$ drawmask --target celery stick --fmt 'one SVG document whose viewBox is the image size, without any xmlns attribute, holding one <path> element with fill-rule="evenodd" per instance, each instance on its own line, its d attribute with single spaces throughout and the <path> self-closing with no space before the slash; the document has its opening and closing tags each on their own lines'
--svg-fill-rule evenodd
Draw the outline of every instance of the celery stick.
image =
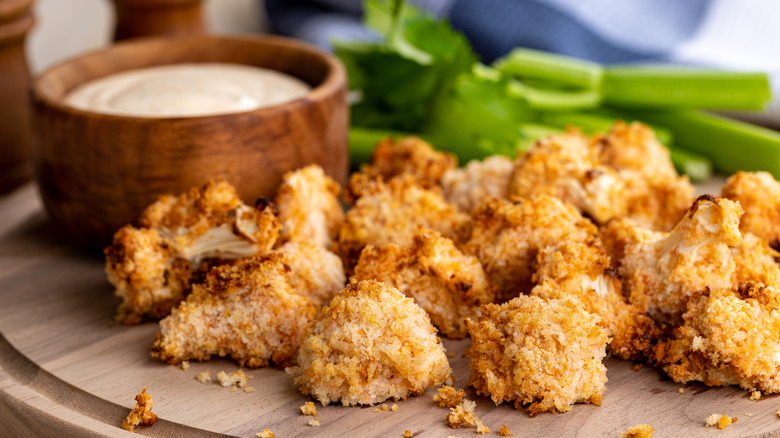
<svg viewBox="0 0 780 438">
<path fill-rule="evenodd" d="M 563 110 L 584 109 L 597 108 L 600 102 L 600 94 L 594 90 L 550 90 L 534 88 L 514 80 L 509 83 L 507 91 L 509 96 L 514 97 L 521 98 L 528 102 L 529 107 L 533 109 L 546 110 Z"/>
<path fill-rule="evenodd" d="M 734 109 L 759 110 L 772 97 L 767 76 L 762 73 L 747 73 L 655 67 L 606 67 L 602 82 L 602 99 L 605 104 L 622 107 L 665 108 L 679 107 L 709 109 Z"/>
<path fill-rule="evenodd" d="M 545 79 L 574 87 L 589 89 L 597 88 L 602 78 L 603 69 L 600 64 L 575 58 L 530 49 L 516 48 L 507 55 L 494 63 L 494 67 L 509 77 Z"/>
<path fill-rule="evenodd" d="M 670 157 L 678 173 L 688 175 L 691 181 L 696 182 L 707 180 L 712 176 L 712 162 L 707 158 L 697 153 L 676 147 L 669 147 Z"/>
<path fill-rule="evenodd" d="M 681 110 L 677 111 L 656 111 L 632 112 L 637 118 L 661 124 L 670 129 L 675 137 L 675 145 L 702 154 L 711 160 L 716 171 L 728 174 L 741 170 L 748 171 L 767 171 L 773 174 L 775 178 L 780 178 L 780 132 L 724 117 L 696 111 Z"/>
</svg>

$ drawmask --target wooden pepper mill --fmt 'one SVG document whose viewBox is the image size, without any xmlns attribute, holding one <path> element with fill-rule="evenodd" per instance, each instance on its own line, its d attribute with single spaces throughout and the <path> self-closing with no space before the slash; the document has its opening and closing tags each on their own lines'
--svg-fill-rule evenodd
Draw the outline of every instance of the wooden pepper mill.
<svg viewBox="0 0 780 438">
<path fill-rule="evenodd" d="M 21 185 L 31 179 L 32 173 L 29 155 L 31 138 L 30 113 L 30 106 L 28 98 L 28 88 L 30 76 L 26 60 L 24 44 L 27 33 L 33 27 L 34 21 L 31 9 L 34 0 L 0 0 L 0 193 L 5 193 Z"/>
<path fill-rule="evenodd" d="M 113 0 L 116 13 L 115 41 L 143 36 L 160 35 L 170 35 L 201 34 L 205 33 L 205 28 L 201 4 L 203 0 Z"/>
</svg>

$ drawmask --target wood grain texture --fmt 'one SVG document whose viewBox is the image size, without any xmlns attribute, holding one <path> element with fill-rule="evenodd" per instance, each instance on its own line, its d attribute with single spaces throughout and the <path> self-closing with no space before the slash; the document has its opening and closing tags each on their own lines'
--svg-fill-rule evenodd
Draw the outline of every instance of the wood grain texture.
<svg viewBox="0 0 780 438">
<path fill-rule="evenodd" d="M 160 35 L 183 35 L 204 34 L 206 30 L 204 23 L 202 7 L 202 0 L 113 0 L 116 16 L 116 24 L 114 36 L 115 41 L 145 36 Z"/>
<path fill-rule="evenodd" d="M 255 393 L 232 392 L 215 384 L 201 384 L 193 378 L 201 370 L 234 372 L 238 366 L 224 360 L 193 364 L 188 371 L 161 363 L 148 355 L 158 325 L 152 323 L 129 327 L 116 324 L 111 317 L 118 302 L 104 278 L 101 258 L 78 252 L 61 240 L 43 213 L 34 189 L 30 186 L 0 200 L 0 268 L 0 385 L 0 430 L 11 431 L 11 435 L 66 436 L 132 436 L 117 427 L 134 403 L 133 398 L 145 385 L 154 398 L 154 411 L 161 418 L 153 427 L 136 429 L 139 433 L 151 436 L 191 437 L 232 436 L 250 438 L 267 427 L 280 438 L 297 436 L 316 437 L 349 436 L 376 437 L 401 437 L 405 429 L 413 432 L 415 437 L 477 436 L 473 429 L 452 430 L 445 425 L 445 411 L 432 402 L 433 391 L 398 402 L 398 411 L 374 413 L 375 407 L 316 406 L 323 426 L 312 429 L 298 409 L 307 399 L 298 393 L 289 376 L 277 369 L 246 370 Z M 656 370 L 646 366 L 639 371 L 631 371 L 632 363 L 608 358 L 608 386 L 602 406 L 578 405 L 565 414 L 541 414 L 534 418 L 505 404 L 498 406 L 467 388 L 468 397 L 478 401 L 477 414 L 492 430 L 493 437 L 502 423 L 518 437 L 544 436 L 617 437 L 630 426 L 647 422 L 656 428 L 656 437 L 675 436 L 697 437 L 780 436 L 779 398 L 769 395 L 751 402 L 747 393 L 735 388 L 709 388 L 698 384 L 680 385 L 664 379 Z M 468 361 L 462 354 L 471 341 L 444 342 L 455 357 L 450 360 L 456 376 L 456 387 L 464 387 L 468 379 Z M 739 417 L 739 421 L 723 431 L 704 427 L 704 419 L 714 412 Z"/>
<path fill-rule="evenodd" d="M 88 247 L 101 249 L 108 244 L 114 231 L 137 218 L 143 209 L 163 194 L 176 194 L 214 179 L 224 178 L 234 185 L 245 202 L 252 204 L 260 197 L 272 197 L 285 172 L 313 163 L 321 165 L 327 174 L 344 183 L 348 164 L 347 145 L 348 111 L 346 100 L 346 74 L 339 60 L 309 45 L 280 37 L 205 37 L 160 38 L 124 43 L 59 65 L 40 75 L 33 84 L 33 99 L 35 134 L 33 162 L 45 205 L 54 223 L 64 228 L 75 240 Z M 296 76 L 314 87 L 305 97 L 284 104 L 235 114 L 184 118 L 143 118 L 96 114 L 67 107 L 59 101 L 71 89 L 91 79 L 126 70 L 182 62 L 228 62 L 269 68 Z"/>
</svg>

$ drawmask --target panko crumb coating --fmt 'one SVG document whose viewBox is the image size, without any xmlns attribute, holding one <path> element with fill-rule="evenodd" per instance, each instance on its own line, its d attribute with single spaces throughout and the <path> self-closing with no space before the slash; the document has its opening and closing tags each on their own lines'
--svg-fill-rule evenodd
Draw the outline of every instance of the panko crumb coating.
<svg viewBox="0 0 780 438">
<path fill-rule="evenodd" d="M 629 209 L 625 195 L 625 184 L 616 171 L 599 163 L 599 150 L 591 138 L 584 135 L 578 130 L 572 129 L 565 133 L 540 139 L 528 150 L 517 158 L 510 179 L 507 196 L 512 200 L 543 194 L 558 198 L 573 205 L 599 223 L 603 223 L 614 217 L 624 216 Z"/>
<path fill-rule="evenodd" d="M 564 240 L 587 242 L 597 239 L 597 229 L 594 224 L 582 216 L 578 210 L 571 205 L 549 195 L 537 195 L 514 203 L 504 200 L 488 199 L 471 213 L 472 220 L 460 230 L 463 252 L 476 256 L 482 264 L 485 271 L 500 288 L 499 299 L 505 301 L 529 291 L 533 285 L 534 262 L 540 249 L 559 243 Z"/>
<path fill-rule="evenodd" d="M 316 307 L 305 297 L 294 293 L 286 278 L 286 268 L 278 254 L 242 259 L 235 264 L 216 267 L 209 272 L 204 283 L 195 286 L 192 293 L 167 317 L 160 321 L 160 327 L 151 354 L 170 364 L 177 364 L 183 360 L 207 360 L 213 355 L 229 357 L 242 365 L 254 368 L 272 364 L 281 367 L 293 364 L 300 340 L 316 312 Z"/>
<path fill-rule="evenodd" d="M 775 248 L 780 248 L 780 182 L 776 181 L 768 172 L 738 172 L 727 180 L 722 189 L 721 196 L 739 202 L 745 211 L 740 224 L 740 230 L 754 234 L 766 240 Z"/>
<path fill-rule="evenodd" d="M 511 400 L 517 410 L 525 405 L 532 416 L 542 412 L 565 412 L 576 402 L 589 402 L 599 405 L 607 383 L 606 368 L 602 362 L 606 354 L 607 332 L 597 325 L 598 318 L 585 311 L 577 299 L 573 298 L 544 300 L 534 296 L 521 296 L 501 305 L 489 304 L 482 307 L 482 320 L 467 322 L 472 339 L 469 368 L 470 372 L 469 384 L 475 388 L 478 394 L 488 396 L 497 404 Z"/>
<path fill-rule="evenodd" d="M 156 421 L 158 417 L 152 412 L 153 400 L 152 396 L 148 394 L 145 386 L 140 394 L 135 395 L 136 405 L 124 420 L 121 425 L 122 429 L 126 430 L 130 432 L 134 432 L 134 428 L 140 424 L 147 426 L 152 426 Z"/>
<path fill-rule="evenodd" d="M 488 157 L 481 161 L 472 159 L 465 167 L 448 170 L 443 176 L 441 183 L 445 199 L 456 205 L 463 211 L 469 212 L 489 197 L 500 199 L 506 198 L 511 173 L 514 166 L 513 160 L 508 157 L 500 155 Z"/>
<path fill-rule="evenodd" d="M 176 196 L 163 196 L 142 213 L 139 228 L 127 225 L 115 233 L 112 245 L 105 249 L 106 263 L 105 268 L 109 282 L 116 287 L 115 294 L 123 299 L 117 311 L 117 320 L 126 324 L 134 324 L 146 320 L 156 320 L 164 317 L 191 291 L 191 283 L 197 279 L 199 270 L 205 272 L 213 265 L 232 259 L 267 253 L 275 245 L 280 227 L 272 205 L 262 202 L 255 208 L 243 204 L 234 188 L 226 182 L 212 182 Z"/>
<path fill-rule="evenodd" d="M 463 389 L 457 390 L 453 387 L 445 384 L 437 389 L 438 394 L 433 396 L 433 400 L 437 402 L 440 408 L 454 408 L 458 405 L 465 399 L 466 395 L 465 391 Z"/>
<path fill-rule="evenodd" d="M 410 395 L 422 394 L 429 388 L 442 384 L 452 374 L 444 348 L 427 314 L 410 299 L 391 286 L 377 281 L 361 281 L 349 285 L 334 298 L 329 305 L 323 308 L 306 332 L 298 354 L 298 366 L 287 370 L 293 376 L 302 393 L 309 394 L 324 405 L 333 402 L 339 402 L 346 406 L 361 404 L 372 405 L 390 399 L 403 399 Z"/>
<path fill-rule="evenodd" d="M 317 165 L 310 165 L 301 169 L 285 174 L 274 201 L 278 205 L 279 219 L 282 226 L 281 241 L 309 242 L 315 245 L 329 248 L 343 220 L 344 214 L 339 198 L 341 189 L 338 183 L 326 175 L 321 167 Z"/>
<path fill-rule="evenodd" d="M 400 175 L 409 175 L 415 178 L 421 186 L 428 188 L 440 185 L 443 177 L 447 172 L 457 167 L 457 158 L 452 154 L 436 150 L 428 143 L 416 137 L 407 137 L 396 140 L 389 138 L 385 138 L 376 145 L 372 155 L 370 164 L 361 167 L 361 173 L 371 178 L 378 178 L 382 180 L 387 180 Z"/>
<path fill-rule="evenodd" d="M 537 284 L 529 294 L 546 299 L 574 296 L 578 298 L 585 310 L 599 317 L 598 324 L 606 330 L 611 339 L 607 347 L 610 353 L 624 359 L 642 360 L 651 355 L 653 345 L 661 334 L 661 330 L 651 318 L 637 306 L 627 303 L 622 293 L 621 283 L 610 264 L 609 258 L 598 240 L 587 242 L 576 242 L 565 240 L 557 245 L 547 247 L 541 250 L 536 260 L 537 270 L 534 275 Z"/>
<path fill-rule="evenodd" d="M 744 283 L 737 289 L 721 289 L 710 291 L 709 296 L 703 295 L 691 302 L 684 316 L 684 324 L 676 329 L 674 338 L 659 344 L 656 348 L 656 359 L 674 381 L 682 383 L 694 380 L 713 386 L 737 384 L 749 391 L 759 390 L 768 393 L 780 393 L 780 293 L 777 289 L 758 283 Z"/>
<path fill-rule="evenodd" d="M 342 260 L 335 254 L 320 246 L 307 242 L 288 242 L 272 252 L 280 254 L 282 263 L 290 268 L 286 273 L 287 279 L 294 292 L 306 297 L 316 306 L 322 306 L 328 303 L 338 292 L 344 288 L 346 281 Z"/>
<path fill-rule="evenodd" d="M 362 251 L 353 276 L 354 280 L 375 280 L 387 283 L 415 300 L 416 304 L 425 310 L 442 335 L 454 339 L 464 338 L 467 334 L 465 319 L 479 317 L 479 306 L 495 300 L 497 288 L 485 273 L 479 261 L 473 256 L 465 255 L 457 249 L 453 241 L 434 231 L 421 229 L 414 236 L 411 242 L 403 247 L 391 243 L 375 247 L 370 244 Z"/>
<path fill-rule="evenodd" d="M 671 160 L 668 149 L 658 142 L 652 129 L 641 123 L 635 122 L 628 124 L 619 121 L 615 123 L 607 134 L 595 136 L 595 143 L 599 149 L 599 159 L 600 163 L 616 171 L 625 183 L 625 191 L 623 195 L 627 201 L 626 215 L 639 224 L 650 229 L 664 231 L 671 230 L 682 218 L 694 199 L 694 188 L 687 176 L 678 175 Z"/>
<path fill-rule="evenodd" d="M 332 250 L 342 258 L 347 275 L 351 274 L 362 250 L 367 244 L 378 245 L 389 243 L 401 245 L 408 244 L 419 227 L 435 230 L 449 237 L 468 220 L 468 216 L 458 211 L 456 206 L 445 201 L 438 188 L 426 189 L 418 185 L 415 179 L 407 174 L 384 182 L 377 180 L 364 181 L 358 197 L 353 206 L 347 213 Z"/>
</svg>

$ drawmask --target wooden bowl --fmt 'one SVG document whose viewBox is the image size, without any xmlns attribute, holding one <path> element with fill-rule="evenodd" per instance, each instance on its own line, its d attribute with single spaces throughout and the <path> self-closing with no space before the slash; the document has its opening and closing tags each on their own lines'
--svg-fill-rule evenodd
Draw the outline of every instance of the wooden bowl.
<svg viewBox="0 0 780 438">
<path fill-rule="evenodd" d="M 346 100 L 346 74 L 342 64 L 334 57 L 304 43 L 279 37 L 263 36 L 238 37 L 189 36 L 138 40 L 118 44 L 108 49 L 82 56 L 49 69 L 35 79 L 32 88 L 34 135 L 32 156 L 36 176 L 44 203 L 54 224 L 60 225 L 77 243 L 96 250 L 108 244 L 117 228 L 136 220 L 142 210 L 162 194 L 175 194 L 213 179 L 224 178 L 235 186 L 246 203 L 254 203 L 258 197 L 272 197 L 284 173 L 311 163 L 319 164 L 334 179 L 344 183 L 348 169 L 348 106 Z M 127 70 L 185 62 L 226 62 L 271 68 L 297 77 L 314 87 L 305 97 L 284 104 L 240 113 L 200 117 L 146 118 L 100 114 L 73 108 L 62 103 L 62 98 L 75 87 L 92 79 Z"/>
</svg>

